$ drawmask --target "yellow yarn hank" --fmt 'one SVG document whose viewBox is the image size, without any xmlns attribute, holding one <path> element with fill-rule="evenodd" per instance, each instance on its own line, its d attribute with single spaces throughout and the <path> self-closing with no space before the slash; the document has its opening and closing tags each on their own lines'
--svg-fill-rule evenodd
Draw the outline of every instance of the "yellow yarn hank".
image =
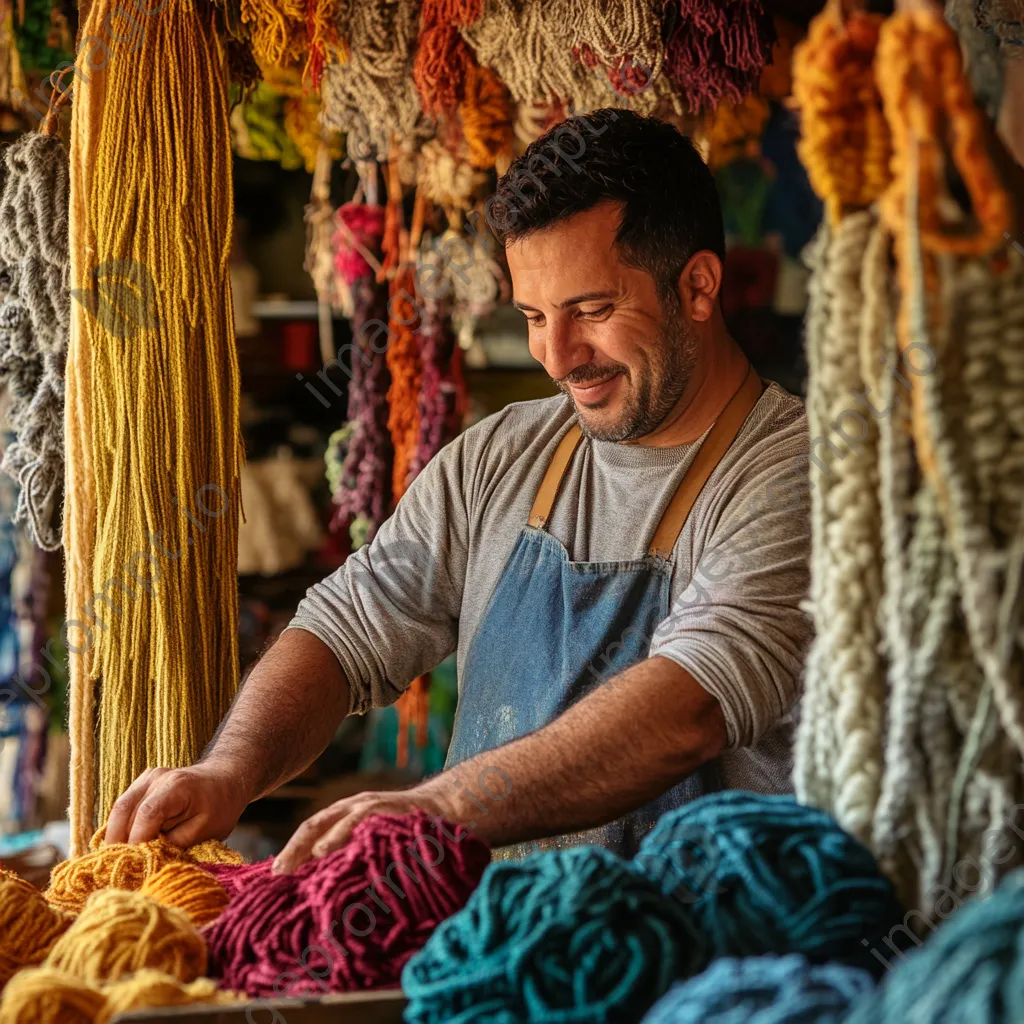
<svg viewBox="0 0 1024 1024">
<path fill-rule="evenodd" d="M 53 870 L 49 888 L 42 894 L 50 905 L 75 913 L 79 912 L 93 893 L 110 888 L 133 891 L 140 889 L 146 880 L 168 864 L 188 860 L 188 853 L 161 838 L 137 844 L 113 844 L 61 863 Z"/>
<path fill-rule="evenodd" d="M 185 913 L 197 928 L 209 923 L 217 918 L 228 903 L 229 897 L 225 889 L 211 873 L 198 865 L 181 862 L 167 865 L 146 879 L 138 892 L 166 907 L 175 908 Z"/>
<path fill-rule="evenodd" d="M 6 988 L 0 1001 L 0 1024 L 107 1024 L 118 1014 L 133 1010 L 201 1004 L 229 1005 L 246 1001 L 243 994 L 220 991 L 210 979 L 202 978 L 185 985 L 157 971 L 144 970 L 120 982 L 102 985 L 91 984 L 62 971 L 45 967 L 23 970 Z"/>
<path fill-rule="evenodd" d="M 707 162 L 714 171 L 742 158 L 757 159 L 761 153 L 760 141 L 770 114 L 770 107 L 767 101 L 758 95 L 748 95 L 737 103 L 726 101 L 719 103 L 712 115 L 708 135 L 709 153 Z"/>
<path fill-rule="evenodd" d="M 207 840 L 187 848 L 187 855 L 198 864 L 242 864 L 246 862 L 241 854 L 216 840 Z"/>
<path fill-rule="evenodd" d="M 73 920 L 71 915 L 49 905 L 39 890 L 12 872 L 0 870 L 0 990 L 15 973 L 23 968 L 41 963 L 62 934 L 67 931 Z"/>
<path fill-rule="evenodd" d="M 874 58 L 883 19 L 879 16 L 856 12 L 844 21 L 830 6 L 812 21 L 806 40 L 795 47 L 793 59 L 793 102 L 801 113 L 801 138 L 797 149 L 815 191 L 824 200 L 831 225 L 835 226 L 849 210 L 864 209 L 880 197 L 890 180 L 889 162 L 891 143 L 874 74 Z"/>
<path fill-rule="evenodd" d="M 229 263 L 232 229 L 232 192 L 225 53 L 211 25 L 194 0 L 183 0 L 149 18 L 136 48 L 111 47 L 101 74 L 87 67 L 93 50 L 83 47 L 78 59 L 91 84 L 74 98 L 71 135 L 71 281 L 84 300 L 73 303 L 66 386 L 67 497 L 64 521 L 70 662 L 71 806 L 72 853 L 84 851 L 95 819 L 105 819 L 114 800 L 147 767 L 193 764 L 229 708 L 238 680 L 236 563 L 239 501 L 239 371 L 231 311 Z M 105 19 L 114 15 L 114 0 L 94 0 L 80 36 L 103 38 Z"/>
<path fill-rule="evenodd" d="M 176 908 L 163 905 L 138 892 L 109 889 L 91 894 L 76 920 L 56 942 L 42 965 L 64 971 L 88 982 L 100 983 L 114 981 L 146 968 L 158 970 L 182 982 L 189 982 L 206 973 L 207 955 L 205 943 L 185 912 Z"/>
</svg>

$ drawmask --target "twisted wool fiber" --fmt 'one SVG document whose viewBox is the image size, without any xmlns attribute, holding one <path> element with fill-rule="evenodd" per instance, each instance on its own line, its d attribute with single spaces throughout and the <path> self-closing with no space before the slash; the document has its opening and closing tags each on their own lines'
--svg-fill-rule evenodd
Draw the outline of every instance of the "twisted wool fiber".
<svg viewBox="0 0 1024 1024">
<path fill-rule="evenodd" d="M 483 12 L 483 0 L 424 0 L 421 13 L 419 35 L 412 75 L 425 112 L 432 115 L 452 113 L 463 97 L 467 75 L 475 62 L 458 29 L 479 19 Z"/>
<path fill-rule="evenodd" d="M 500 174 L 504 168 L 499 164 L 510 159 L 513 141 L 513 109 L 507 88 L 494 71 L 474 63 L 467 69 L 463 99 L 458 108 L 458 115 L 469 156 L 469 162 L 475 169 L 486 170 L 495 167 Z"/>
<path fill-rule="evenodd" d="M 59 937 L 67 930 L 73 919 L 71 915 L 50 906 L 35 887 L 11 872 L 0 870 L 0 990 L 4 987 L 14 974 L 22 968 L 41 963 Z"/>
<path fill-rule="evenodd" d="M 379 350 L 376 333 L 363 329 L 368 322 L 387 319 L 386 288 L 365 277 L 354 289 L 352 335 L 362 355 L 352 359 L 352 373 L 348 393 L 349 437 L 343 440 L 338 434 L 332 435 L 329 450 L 341 460 L 338 486 L 332 491 L 332 499 L 337 507 L 331 525 L 334 530 L 350 528 L 354 550 L 369 541 L 388 513 L 391 496 L 392 445 L 388 425 L 388 395 L 390 379 L 385 352 Z M 343 452 L 338 450 L 339 443 L 345 445 Z"/>
<path fill-rule="evenodd" d="M 801 114 L 801 136 L 797 149 L 814 190 L 825 201 L 831 224 L 836 225 L 847 208 L 860 209 L 876 201 L 890 182 L 891 140 L 875 78 L 874 61 L 883 17 L 856 12 L 842 22 L 828 9 L 813 19 L 806 39 L 795 47 L 793 61 L 793 98 Z"/>
<path fill-rule="evenodd" d="M 418 153 L 416 187 L 429 201 L 451 210 L 467 211 L 472 207 L 474 195 L 486 182 L 486 177 L 467 162 L 456 156 L 436 138 L 424 144 Z"/>
<path fill-rule="evenodd" d="M 693 974 L 707 963 L 705 943 L 683 910 L 665 897 L 640 872 L 602 847 L 579 847 L 537 854 L 521 861 L 492 863 L 464 909 L 442 924 L 402 973 L 402 988 L 409 1000 L 404 1019 L 411 1024 L 467 1024 L 471 1022 L 554 1021 L 621 1022 L 635 1020 L 678 978 Z"/>
<path fill-rule="evenodd" d="M 845 831 L 824 811 L 799 805 L 791 797 L 763 796 L 741 791 L 728 791 L 699 799 L 665 815 L 644 840 L 633 862 L 668 895 L 680 900 L 709 945 L 711 957 L 799 953 L 816 963 L 834 961 L 864 968 L 876 974 L 879 966 L 861 944 L 861 938 L 880 929 L 883 934 L 902 919 L 903 910 L 869 850 Z"/>
<path fill-rule="evenodd" d="M 54 523 L 64 475 L 64 371 L 69 333 L 70 299 L 68 288 L 68 157 L 58 138 L 29 132 L 4 151 L 6 174 L 0 201 L 0 263 L 5 264 L 5 290 L 0 304 L 0 381 L 7 377 L 14 400 L 9 415 L 17 433 L 5 452 L 1 468 L 20 483 L 20 490 L 13 520 L 26 523 L 34 542 L 47 551 L 60 547 L 59 529 Z"/>
<path fill-rule="evenodd" d="M 139 893 L 166 907 L 176 908 L 184 912 L 197 928 L 204 926 L 217 918 L 228 902 L 228 895 L 226 891 L 204 866 L 176 861 L 167 865 L 146 879 L 140 888 Z"/>
<path fill-rule="evenodd" d="M 493 69 L 518 103 L 548 102 L 557 98 L 577 112 L 611 105 L 632 107 L 648 113 L 665 93 L 649 85 L 659 82 L 663 58 L 661 35 L 661 4 L 655 0 L 602 0 L 596 3 L 568 0 L 518 5 L 508 0 L 486 0 L 483 16 L 472 25 L 460 30 L 481 66 Z M 644 81 L 635 81 L 638 72 Z"/>
<path fill-rule="evenodd" d="M 206 973 L 207 954 L 203 939 L 183 911 L 162 905 L 138 892 L 111 889 L 91 894 L 77 918 L 52 947 L 44 962 L 44 966 L 65 972 L 90 983 L 114 982 L 143 969 L 157 970 L 183 983 L 191 982 Z"/>
<path fill-rule="evenodd" d="M 851 416 L 851 392 L 863 383 L 860 372 L 861 316 L 865 301 L 860 273 L 869 244 L 878 233 L 873 215 L 863 212 L 844 218 L 830 239 L 827 269 L 831 316 L 828 329 L 808 342 L 818 348 L 815 370 L 808 385 L 822 411 L 833 457 L 823 454 L 829 481 L 814 539 L 824 550 L 812 554 L 813 571 L 822 575 L 822 586 L 815 591 L 813 615 L 816 633 L 811 661 L 816 674 L 807 676 L 805 687 L 823 687 L 832 695 L 826 704 L 836 709 L 830 738 L 834 794 L 831 808 L 840 824 L 863 841 L 870 841 L 871 822 L 880 786 L 885 673 L 878 652 L 880 634 L 877 611 L 881 595 L 881 567 L 875 543 L 880 525 L 875 462 L 878 429 L 873 416 L 858 411 Z M 840 439 L 845 434 L 858 439 L 852 444 Z"/>
<path fill-rule="evenodd" d="M 451 320 L 444 305 L 427 300 L 424 305 L 424 317 L 420 333 L 422 372 L 419 399 L 419 413 L 420 431 L 410 469 L 414 478 L 451 438 L 448 432 L 454 408 L 464 400 L 457 392 L 452 366 L 459 355 L 453 334 Z"/>
<path fill-rule="evenodd" d="M 194 764 L 228 709 L 238 681 L 237 589 L 238 483 L 240 457 L 238 362 L 231 313 L 229 265 L 232 233 L 231 156 L 224 51 L 208 20 L 192 1 L 171 5 L 149 23 L 136 51 L 112 47 L 102 89 L 86 89 L 73 105 L 71 139 L 71 282 L 89 291 L 99 268 L 117 259 L 139 265 L 154 283 L 151 314 L 128 340 L 77 302 L 73 304 L 67 378 L 68 479 L 65 532 L 68 619 L 86 622 L 95 594 L 111 593 L 110 580 L 129 580 L 128 596 L 114 589 L 121 613 L 114 616 L 104 604 L 97 613 L 106 629 L 72 630 L 70 699 L 72 852 L 84 851 L 95 821 L 104 821 L 116 797 L 148 766 Z M 112 2 L 94 0 L 81 33 L 101 36 Z M 152 557 L 143 570 L 137 553 L 152 552 L 157 532 L 167 551 L 187 553 L 176 559 Z M 196 494 L 212 486 L 202 497 L 217 516 L 202 514 Z M 134 211 L 131 218 L 109 216 L 111 209 Z M 126 564 L 147 587 L 137 587 Z"/>
<path fill-rule="evenodd" d="M 157 971 L 143 970 L 120 982 L 102 985 L 91 984 L 64 972 L 49 968 L 32 968 L 21 972 L 6 988 L 0 1001 L 0 1023 L 5 1024 L 106 1024 L 119 1014 L 127 1011 L 197 1004 L 232 1004 L 242 1000 L 240 994 L 218 991 L 214 983 L 204 977 L 185 985 Z"/>
<path fill-rule="evenodd" d="M 353 5 L 342 33 L 347 39 L 350 55 L 346 62 L 329 64 L 325 72 L 322 91 L 325 124 L 348 134 L 349 155 L 357 159 L 384 158 L 391 148 L 394 137 L 405 139 L 418 134 L 432 135 L 432 127 L 422 119 L 422 106 L 412 78 L 412 68 L 418 32 L 420 5 L 418 0 L 362 0 Z"/>
<path fill-rule="evenodd" d="M 350 201 L 339 207 L 335 214 L 339 226 L 334 234 L 332 244 L 335 252 L 334 269 L 350 288 L 361 278 L 373 276 L 373 269 L 367 261 L 361 249 L 373 254 L 378 251 L 384 228 L 384 208 L 379 205 Z"/>
<path fill-rule="evenodd" d="M 842 1024 L 887 1024 L 912 1020 L 916 1024 L 997 1024 L 1024 1019 L 1024 957 L 1019 939 L 1024 928 L 1024 871 L 1012 872 L 989 899 L 974 901 L 937 928 L 920 949 L 912 950 L 871 996 L 858 1003 Z"/>
<path fill-rule="evenodd" d="M 394 461 L 392 475 L 392 494 L 397 502 L 412 480 L 411 468 L 419 435 L 419 397 L 422 373 L 419 332 L 422 325 L 420 308 L 416 300 L 414 267 L 407 267 L 400 270 L 390 283 L 390 292 L 388 326 L 390 343 L 386 353 L 386 362 L 391 375 L 391 382 L 387 395 L 389 409 L 388 426 L 394 450 Z"/>
<path fill-rule="evenodd" d="M 486 845 L 456 825 L 436 825 L 428 814 L 417 812 L 403 816 L 377 815 L 360 822 L 343 849 L 305 863 L 292 874 L 272 875 L 270 861 L 244 866 L 215 865 L 210 869 L 233 897 L 219 919 L 204 930 L 210 957 L 210 974 L 225 986 L 241 989 L 253 996 L 350 991 L 396 985 L 405 962 L 420 948 L 440 922 L 462 907 L 479 881 L 490 856 Z"/>
<path fill-rule="evenodd" d="M 666 76 L 685 97 L 691 112 L 714 108 L 724 98 L 738 103 L 745 95 L 755 90 L 764 67 L 770 58 L 775 36 L 773 22 L 761 0 L 678 0 L 678 12 L 672 32 L 665 45 L 664 70 Z M 676 0 L 669 1 L 675 7 Z"/>
<path fill-rule="evenodd" d="M 796 1024 L 830 1024 L 841 1019 L 852 1006 L 872 992 L 874 985 L 871 975 L 859 969 L 838 964 L 812 965 L 798 954 L 780 957 L 767 955 L 742 959 L 724 958 L 714 961 L 707 970 L 689 981 L 677 982 L 643 1019 L 642 1024 Z"/>
</svg>

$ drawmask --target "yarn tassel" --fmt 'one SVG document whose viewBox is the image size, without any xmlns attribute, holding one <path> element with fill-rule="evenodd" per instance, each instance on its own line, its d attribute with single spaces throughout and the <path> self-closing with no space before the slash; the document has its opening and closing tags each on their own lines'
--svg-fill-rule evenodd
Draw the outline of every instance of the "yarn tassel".
<svg viewBox="0 0 1024 1024">
<path fill-rule="evenodd" d="M 191 0 L 164 9 L 145 26 L 137 52 L 111 46 L 106 70 L 76 95 L 71 128 L 71 278 L 75 291 L 67 379 L 67 505 L 64 530 L 71 685 L 71 812 L 73 852 L 83 852 L 96 819 L 104 820 L 115 798 L 147 767 L 192 764 L 231 705 L 238 678 L 236 550 L 238 533 L 239 373 L 232 323 L 229 269 L 232 205 L 225 55 L 210 23 Z M 113 0 L 94 0 L 81 35 L 102 37 Z"/>
</svg>

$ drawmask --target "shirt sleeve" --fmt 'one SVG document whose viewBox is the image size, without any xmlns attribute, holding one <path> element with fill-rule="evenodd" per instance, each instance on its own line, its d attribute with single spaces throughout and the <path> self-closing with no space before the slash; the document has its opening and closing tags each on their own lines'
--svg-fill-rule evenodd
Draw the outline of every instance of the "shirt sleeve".
<svg viewBox="0 0 1024 1024">
<path fill-rule="evenodd" d="M 686 670 L 719 701 L 725 717 L 728 750 L 753 746 L 790 713 L 797 699 L 804 657 L 812 635 L 811 623 L 800 606 L 808 592 L 810 551 L 810 501 L 807 442 L 802 420 L 772 437 L 772 452 L 763 443 L 746 452 L 739 467 L 728 475 L 735 483 L 714 495 L 702 551 L 695 553 L 696 569 L 688 586 L 675 600 L 670 614 L 654 634 L 649 654 L 669 658 Z"/>
<path fill-rule="evenodd" d="M 337 657 L 350 689 L 350 714 L 363 714 L 372 707 L 392 704 L 415 677 L 434 668 L 456 649 L 460 608 L 467 561 L 469 530 L 463 484 L 466 456 L 465 433 L 439 452 L 416 478 L 371 542 L 349 556 L 337 571 L 308 590 L 288 628 L 301 628 L 320 638 Z"/>
</svg>

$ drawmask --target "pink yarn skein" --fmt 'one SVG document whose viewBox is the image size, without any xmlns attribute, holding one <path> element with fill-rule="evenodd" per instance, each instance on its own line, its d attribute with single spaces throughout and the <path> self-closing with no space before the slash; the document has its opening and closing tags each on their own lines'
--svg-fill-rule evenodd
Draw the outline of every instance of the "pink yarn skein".
<svg viewBox="0 0 1024 1024">
<path fill-rule="evenodd" d="M 202 930 L 209 950 L 210 974 L 225 988 L 241 990 L 256 998 L 362 990 L 398 985 L 405 962 L 424 945 L 436 926 L 464 906 L 491 858 L 488 846 L 463 828 L 418 811 L 405 815 L 375 815 L 357 825 L 349 842 L 335 853 L 310 860 L 291 875 L 272 875 L 270 860 L 253 865 L 204 865 L 227 889 L 232 899 L 218 919 Z"/>
<path fill-rule="evenodd" d="M 373 253 L 378 251 L 384 228 L 384 207 L 377 205 L 349 202 L 339 207 L 334 216 L 342 222 L 365 249 Z M 343 230 L 337 230 L 332 240 L 335 253 L 335 270 L 350 287 L 362 277 L 372 276 L 374 271 L 364 257 L 352 243 L 351 239 Z"/>
</svg>

